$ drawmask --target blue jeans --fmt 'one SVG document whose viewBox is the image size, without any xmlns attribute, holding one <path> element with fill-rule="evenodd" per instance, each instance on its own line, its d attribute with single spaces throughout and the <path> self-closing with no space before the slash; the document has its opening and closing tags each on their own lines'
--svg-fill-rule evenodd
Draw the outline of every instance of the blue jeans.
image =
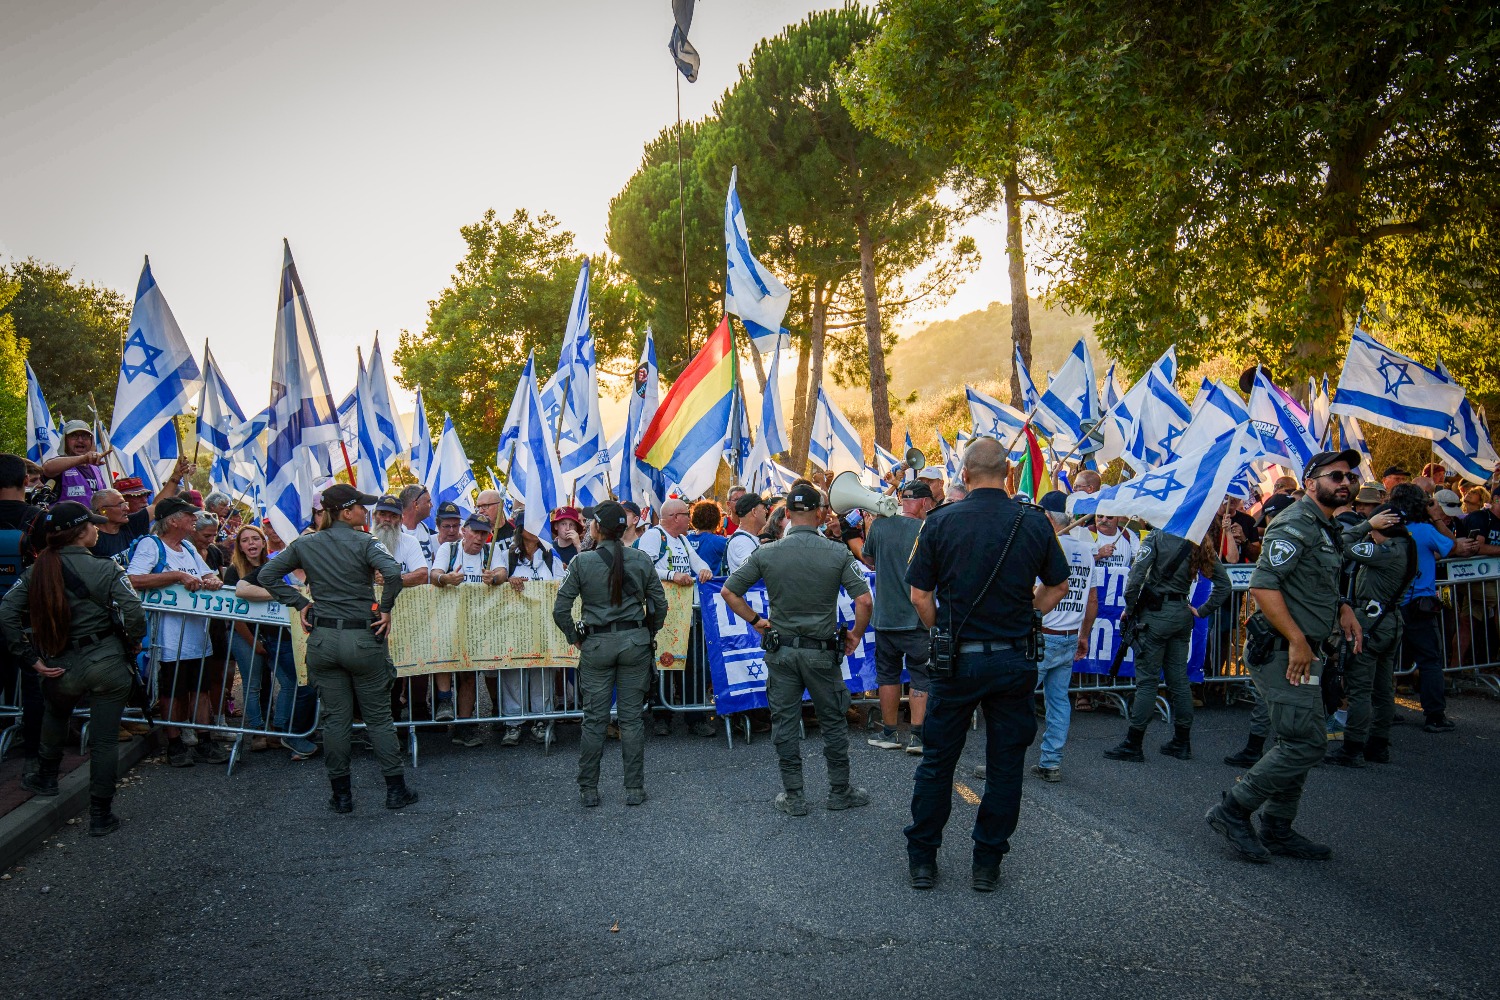
<svg viewBox="0 0 1500 1000">
<path fill-rule="evenodd" d="M 972 711 L 982 706 L 985 725 L 987 777 L 973 832 L 975 863 L 996 865 L 1009 849 L 1009 838 L 1018 824 L 1025 753 L 1037 734 L 1037 724 L 1032 705 L 1037 676 L 1036 666 L 1017 649 L 983 654 L 959 654 L 956 677 L 932 678 L 923 729 L 924 753 L 915 775 L 911 824 L 904 829 L 911 863 L 934 862 L 952 807 L 954 771 L 964 745 Z"/>
<path fill-rule="evenodd" d="M 290 636 L 285 630 L 262 627 L 259 634 L 267 655 L 255 654 L 252 645 L 237 633 L 232 634 L 231 651 L 240 668 L 243 683 L 245 700 L 244 715 L 247 728 L 258 731 L 266 728 L 261 699 L 264 668 L 269 662 L 274 675 L 275 695 L 272 710 L 272 729 L 281 732 L 289 731 L 294 701 L 297 694 L 297 681 L 293 649 Z"/>
<path fill-rule="evenodd" d="M 1040 766 L 1049 768 L 1060 766 L 1070 724 L 1071 708 L 1068 693 L 1077 645 L 1077 633 L 1066 635 L 1043 634 L 1043 658 L 1038 667 L 1038 679 L 1042 689 L 1046 713 L 1046 723 L 1041 743 Z"/>
</svg>

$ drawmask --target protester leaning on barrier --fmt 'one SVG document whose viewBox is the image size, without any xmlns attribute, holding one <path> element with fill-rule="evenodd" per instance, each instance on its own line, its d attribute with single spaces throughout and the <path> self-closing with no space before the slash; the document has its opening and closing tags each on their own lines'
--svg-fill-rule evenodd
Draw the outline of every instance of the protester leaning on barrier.
<svg viewBox="0 0 1500 1000">
<path fill-rule="evenodd" d="M 415 483 L 402 488 L 398 496 L 402 507 L 402 527 L 404 532 L 414 538 L 421 547 L 428 562 L 430 563 L 436 548 L 433 529 L 426 524 L 432 512 L 432 498 L 426 487 Z"/>
<path fill-rule="evenodd" d="M 350 813 L 353 808 L 350 760 L 355 697 L 386 783 L 386 808 L 398 809 L 417 801 L 417 793 L 406 787 L 400 751 L 390 713 L 390 690 L 396 674 L 388 649 L 391 610 L 402 587 L 400 566 L 379 542 L 363 530 L 376 499 L 341 483 L 322 492 L 323 506 L 335 519 L 327 530 L 299 538 L 260 569 L 256 581 L 282 602 L 298 610 L 301 625 L 308 633 L 304 660 L 310 679 L 316 685 L 324 712 L 324 749 L 332 792 L 328 806 L 337 813 Z M 285 583 L 283 578 L 297 568 L 305 571 L 312 600 Z M 375 574 L 383 579 L 379 601 L 371 604 Z"/>
<path fill-rule="evenodd" d="M 638 806 L 645 802 L 643 707 L 650 675 L 654 637 L 664 624 L 667 612 L 667 598 L 649 555 L 621 544 L 629 522 L 623 505 L 610 501 L 596 507 L 592 531 L 597 548 L 581 554 L 571 562 L 554 602 L 553 619 L 570 644 L 579 648 L 578 685 L 583 714 L 578 781 L 581 805 L 594 808 L 600 804 L 598 788 L 603 743 L 613 695 L 617 700 L 627 806 Z M 581 599 L 583 632 L 573 618 L 574 599 Z"/>
<path fill-rule="evenodd" d="M 440 541 L 434 555 L 429 579 L 433 586 L 445 588 L 469 584 L 496 586 L 505 581 L 502 570 L 503 547 L 491 544 L 488 540 L 492 525 L 484 518 L 475 513 L 464 522 L 455 539 Z M 452 744 L 471 748 L 480 746 L 482 742 L 477 723 L 472 722 L 476 706 L 476 681 L 474 671 L 458 671 L 457 676 L 457 704 L 455 713 L 453 691 L 455 674 L 445 673 L 435 675 L 436 700 L 435 721 L 454 721 L 450 736 Z M 437 508 L 440 540 L 460 518 L 459 507 L 446 501 Z"/>
<path fill-rule="evenodd" d="M 34 524 L 44 514 L 43 510 L 25 502 L 25 484 L 28 476 L 27 461 L 16 455 L 0 452 L 0 598 L 12 587 L 32 557 L 29 536 Z M 15 700 L 10 703 L 20 706 L 20 750 L 24 761 L 23 772 L 28 774 L 36 771 L 44 709 L 41 691 L 41 678 L 31 667 L 31 663 L 12 657 L 8 643 L 0 641 L 0 692 L 11 691 Z"/>
<path fill-rule="evenodd" d="M 685 537 L 690 524 L 690 513 L 686 502 L 674 499 L 664 502 L 661 511 L 661 525 L 644 530 L 634 546 L 653 560 L 660 581 L 681 586 L 690 586 L 696 581 L 706 582 L 713 577 L 713 571 L 696 552 Z"/>
<path fill-rule="evenodd" d="M 522 525 L 518 525 L 509 545 L 499 548 L 491 580 L 495 584 L 508 584 L 516 594 L 525 594 L 527 581 L 561 580 L 566 570 L 563 561 L 534 534 Z M 501 707 L 501 716 L 529 714 L 540 715 L 551 713 L 553 708 L 552 689 L 556 674 L 555 670 L 544 668 L 499 670 L 498 692 L 491 670 L 485 672 L 493 703 Z M 502 746 L 517 746 L 521 740 L 522 725 L 507 722 L 501 740 Z M 547 743 L 549 723 L 538 718 L 531 723 L 530 734 L 535 742 Z"/>
<path fill-rule="evenodd" d="M 877 518 L 870 528 L 863 551 L 865 564 L 876 571 L 873 613 L 876 670 L 882 729 L 867 740 L 868 745 L 883 749 L 900 749 L 919 757 L 923 749 L 922 732 L 930 683 L 927 668 L 930 652 L 929 637 L 915 610 L 905 581 L 909 560 L 926 518 L 934 505 L 932 491 L 927 481 L 919 480 L 904 485 L 899 492 L 901 516 Z M 902 743 L 898 730 L 901 684 L 903 670 L 910 676 L 909 703 L 910 731 L 908 742 Z"/>
<path fill-rule="evenodd" d="M 0 629 L 11 656 L 41 676 L 45 707 L 37 772 L 22 776 L 25 787 L 42 796 L 57 796 L 60 765 L 74 709 L 85 695 L 90 705 L 90 835 L 103 837 L 120 826 L 110 810 L 117 779 L 119 721 L 132 687 L 133 666 L 125 643 L 138 641 L 147 631 L 140 600 L 117 564 L 95 558 L 89 552 L 102 519 L 80 503 L 62 500 L 40 518 L 46 541 L 35 560 L 0 602 Z"/>
</svg>

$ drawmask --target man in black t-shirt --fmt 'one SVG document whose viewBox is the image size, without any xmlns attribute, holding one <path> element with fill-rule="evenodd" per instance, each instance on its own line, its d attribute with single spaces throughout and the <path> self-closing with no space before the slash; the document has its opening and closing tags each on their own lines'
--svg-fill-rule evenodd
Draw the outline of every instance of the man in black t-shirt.
<svg viewBox="0 0 1500 1000">
<path fill-rule="evenodd" d="M 1478 531 L 1480 546 L 1478 554 L 1486 556 L 1500 555 L 1500 494 L 1493 494 L 1489 505 L 1463 519 L 1458 533 L 1464 537 Z"/>
</svg>

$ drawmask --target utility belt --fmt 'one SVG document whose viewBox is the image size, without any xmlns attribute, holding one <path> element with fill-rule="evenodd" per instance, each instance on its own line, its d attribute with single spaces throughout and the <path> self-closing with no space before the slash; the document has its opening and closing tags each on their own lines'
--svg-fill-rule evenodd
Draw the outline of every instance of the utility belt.
<svg viewBox="0 0 1500 1000">
<path fill-rule="evenodd" d="M 820 639 L 792 634 L 784 634 L 775 629 L 770 629 L 762 635 L 762 649 L 766 652 L 774 652 L 785 647 L 841 654 L 844 647 L 844 637 L 847 633 L 847 628 L 841 626 L 837 634 L 833 637 Z"/>
<path fill-rule="evenodd" d="M 575 630 L 581 639 L 590 636 L 632 631 L 645 628 L 646 624 L 642 621 L 623 621 L 597 625 L 591 625 L 585 622 L 575 622 Z"/>
<path fill-rule="evenodd" d="M 337 630 L 350 630 L 369 629 L 373 623 L 373 619 L 356 619 L 328 618 L 315 616 L 312 620 L 313 628 L 327 628 Z"/>
<path fill-rule="evenodd" d="M 1249 616 L 1246 622 L 1246 659 L 1249 664 L 1259 666 L 1269 661 L 1273 653 L 1289 649 L 1289 643 L 1260 612 Z M 1317 656 L 1325 658 L 1336 655 L 1343 636 L 1336 632 L 1316 641 L 1308 640 Z"/>
<path fill-rule="evenodd" d="M 1385 608 L 1381 601 L 1370 599 L 1357 610 L 1368 619 L 1374 619 L 1380 617 L 1385 614 Z"/>
<path fill-rule="evenodd" d="M 80 651 L 98 645 L 111 638 L 116 638 L 115 632 L 111 629 L 102 632 L 70 639 L 63 651 Z"/>
<path fill-rule="evenodd" d="M 1136 608 L 1141 611 L 1151 612 L 1160 611 L 1167 602 L 1184 602 L 1188 600 L 1188 595 L 1183 593 L 1164 593 L 1149 589 L 1143 589 L 1137 599 Z"/>
</svg>

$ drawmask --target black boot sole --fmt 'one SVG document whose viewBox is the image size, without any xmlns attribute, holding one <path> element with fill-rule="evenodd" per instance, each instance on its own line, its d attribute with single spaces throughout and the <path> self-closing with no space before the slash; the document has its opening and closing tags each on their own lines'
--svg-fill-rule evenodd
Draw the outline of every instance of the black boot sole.
<svg viewBox="0 0 1500 1000">
<path fill-rule="evenodd" d="M 387 809 L 396 810 L 401 809 L 418 801 L 418 793 L 408 790 L 402 796 L 394 798 L 388 795 L 385 805 Z"/>
<path fill-rule="evenodd" d="M 1103 755 L 1107 759 L 1119 761 L 1139 763 L 1145 763 L 1145 758 L 1144 753 L 1139 751 L 1131 752 L 1127 752 L 1112 750 L 1106 750 Z"/>
<path fill-rule="evenodd" d="M 1184 749 L 1170 748 L 1166 744 L 1159 749 L 1159 753 L 1166 756 L 1186 761 L 1192 759 L 1192 753 L 1190 749 Z"/>
<path fill-rule="evenodd" d="M 1232 767 L 1241 768 L 1251 768 L 1262 759 L 1258 756 L 1252 758 L 1247 755 L 1238 754 L 1236 755 L 1226 756 L 1223 760 L 1224 764 Z"/>
<path fill-rule="evenodd" d="M 56 797 L 59 793 L 58 785 L 54 783 L 40 786 L 33 784 L 29 777 L 23 777 L 21 784 L 23 788 L 29 791 L 34 795 L 40 797 Z"/>
<path fill-rule="evenodd" d="M 88 832 L 89 836 L 94 837 L 101 837 L 106 836 L 115 832 L 120 828 L 121 823 L 118 817 L 111 816 L 107 822 L 101 825 L 95 825 L 91 822 Z"/>
<path fill-rule="evenodd" d="M 353 812 L 353 806 L 352 801 L 341 802 L 336 799 L 330 799 L 327 804 L 328 809 L 338 814 L 349 814 Z"/>
</svg>

